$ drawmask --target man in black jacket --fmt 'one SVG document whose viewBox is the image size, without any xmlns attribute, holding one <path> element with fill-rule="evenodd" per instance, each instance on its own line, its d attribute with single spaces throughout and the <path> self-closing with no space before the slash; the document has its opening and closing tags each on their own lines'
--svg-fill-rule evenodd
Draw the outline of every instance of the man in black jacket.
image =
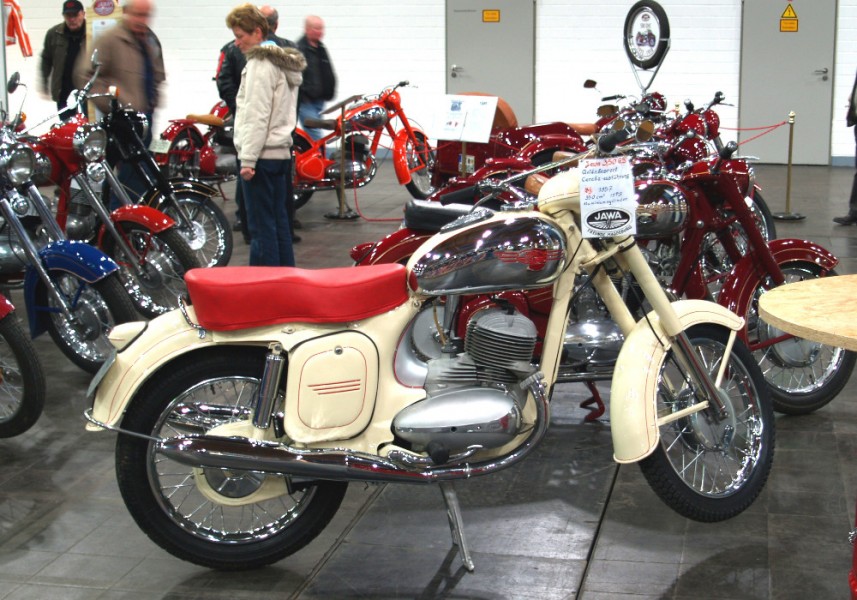
<svg viewBox="0 0 857 600">
<path fill-rule="evenodd" d="M 246 59 L 243 53 L 235 46 L 234 41 L 230 41 L 221 48 L 220 60 L 216 76 L 216 82 L 220 98 L 225 102 L 233 119 L 236 111 L 236 97 L 241 81 L 241 74 L 246 64 Z M 265 16 L 269 26 L 269 31 L 267 39 L 284 48 L 296 48 L 295 44 L 289 40 L 280 37 L 275 34 L 278 27 L 278 11 L 269 5 L 263 5 L 259 10 Z M 236 189 L 236 221 L 233 227 L 234 231 L 241 231 L 245 241 L 249 245 L 250 237 L 246 227 L 246 218 L 240 184 Z M 288 194 L 286 200 L 290 223 L 293 229 L 300 226 L 295 217 L 294 200 L 291 191 L 292 187 L 290 178 L 287 183 Z M 292 242 L 299 242 L 301 238 L 292 231 Z"/>
<path fill-rule="evenodd" d="M 70 92 L 75 89 L 72 76 L 76 60 L 82 49 L 85 53 L 86 42 L 85 38 L 86 26 L 83 4 L 77 0 L 67 0 L 62 3 L 62 13 L 64 22 L 49 29 L 46 34 L 43 48 L 40 58 L 40 69 L 43 88 L 50 96 L 60 110 L 64 109 Z M 64 118 L 71 115 L 74 111 L 68 111 L 60 114 Z"/>
<path fill-rule="evenodd" d="M 299 107 L 299 115 L 300 121 L 307 133 L 316 140 L 322 136 L 322 130 L 306 127 L 305 120 L 309 118 L 320 119 L 325 102 L 333 98 L 335 94 L 336 84 L 336 79 L 330 58 L 324 45 L 321 41 L 324 35 L 324 22 L 320 17 L 312 15 L 305 19 L 305 35 L 298 41 L 297 46 L 307 60 L 307 67 L 303 74 L 304 81 L 300 88 Z"/>
<path fill-rule="evenodd" d="M 847 215 L 840 217 L 836 217 L 832 220 L 839 225 L 848 225 L 857 224 L 857 173 L 855 173 L 849 202 L 849 211 Z M 849 100 L 849 106 L 846 118 L 847 126 L 854 128 L 855 142 L 855 146 L 857 146 L 857 79 L 856 77 Z M 855 167 L 857 167 L 857 155 L 855 155 Z"/>
</svg>

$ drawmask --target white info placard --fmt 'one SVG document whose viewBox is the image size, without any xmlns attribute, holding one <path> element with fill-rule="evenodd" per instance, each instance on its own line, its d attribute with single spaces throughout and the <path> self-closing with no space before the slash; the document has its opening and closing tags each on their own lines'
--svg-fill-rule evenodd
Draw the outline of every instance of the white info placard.
<svg viewBox="0 0 857 600">
<path fill-rule="evenodd" d="M 601 238 L 636 234 L 636 208 L 637 204 L 633 181 L 633 176 L 630 159 L 625 156 L 581 160 L 580 192 L 582 232 L 584 238 Z"/>
</svg>

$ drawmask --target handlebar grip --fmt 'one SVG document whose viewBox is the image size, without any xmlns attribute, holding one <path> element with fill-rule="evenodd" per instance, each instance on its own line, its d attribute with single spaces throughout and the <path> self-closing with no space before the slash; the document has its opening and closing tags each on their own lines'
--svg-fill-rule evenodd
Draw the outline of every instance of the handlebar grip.
<svg viewBox="0 0 857 600">
<path fill-rule="evenodd" d="M 719 154 L 720 158 L 724 160 L 729 160 L 738 148 L 738 144 L 734 141 L 730 141 L 722 149 Z"/>
<path fill-rule="evenodd" d="M 455 204 L 453 203 L 466 204 L 474 204 L 476 200 L 478 191 L 478 186 L 472 185 L 453 191 L 441 195 L 439 200 L 442 205 Z"/>
<path fill-rule="evenodd" d="M 624 129 L 610 132 L 602 136 L 598 139 L 598 150 L 603 153 L 611 153 L 619 143 L 626 140 L 630 136 L 630 132 Z"/>
<path fill-rule="evenodd" d="M 617 94 L 615 95 L 614 95 L 602 97 L 602 101 L 608 101 L 617 100 L 621 99 L 625 97 L 624 95 Z"/>
</svg>

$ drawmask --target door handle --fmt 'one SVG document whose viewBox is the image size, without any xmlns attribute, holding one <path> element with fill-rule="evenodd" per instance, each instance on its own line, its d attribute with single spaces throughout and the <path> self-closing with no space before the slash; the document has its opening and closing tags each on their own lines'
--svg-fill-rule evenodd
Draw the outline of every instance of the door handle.
<svg viewBox="0 0 857 600">
<path fill-rule="evenodd" d="M 452 78 L 456 78 L 458 73 L 462 72 L 464 70 L 463 67 L 453 64 L 450 68 L 450 75 Z"/>
<path fill-rule="evenodd" d="M 822 76 L 821 80 L 826 81 L 830 78 L 828 77 L 829 69 L 827 68 L 823 68 L 821 69 L 817 69 L 813 71 L 813 73 L 818 75 L 822 75 Z"/>
</svg>

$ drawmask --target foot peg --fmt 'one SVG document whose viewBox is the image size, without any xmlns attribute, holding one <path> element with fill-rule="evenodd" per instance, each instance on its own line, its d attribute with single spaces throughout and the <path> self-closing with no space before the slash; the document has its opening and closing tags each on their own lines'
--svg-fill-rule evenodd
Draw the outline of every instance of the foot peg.
<svg viewBox="0 0 857 600">
<path fill-rule="evenodd" d="M 457 495 L 451 482 L 441 482 L 439 484 L 447 510 L 447 515 L 453 543 L 453 545 L 458 545 L 463 565 L 470 572 L 474 571 L 475 567 L 466 542 L 463 530 L 463 521 Z"/>
</svg>

